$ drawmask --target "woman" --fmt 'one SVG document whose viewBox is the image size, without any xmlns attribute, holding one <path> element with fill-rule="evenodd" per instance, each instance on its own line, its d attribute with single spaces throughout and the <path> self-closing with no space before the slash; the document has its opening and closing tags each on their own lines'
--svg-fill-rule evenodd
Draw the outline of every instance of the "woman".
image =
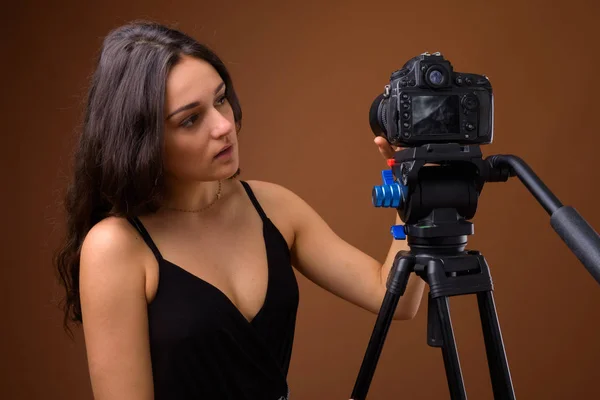
<svg viewBox="0 0 600 400">
<path fill-rule="evenodd" d="M 283 187 L 266 182 L 237 180 L 239 169 L 237 135 L 241 127 L 242 112 L 231 79 L 223 63 L 214 53 L 183 33 L 154 23 L 138 22 L 114 30 L 105 39 L 89 93 L 84 127 L 76 154 L 73 182 L 67 194 L 68 237 L 55 262 L 66 290 L 65 321 L 82 322 L 93 391 L 96 399 L 288 399 L 287 378 L 299 295 L 292 265 L 315 283 L 348 301 L 377 314 L 385 292 L 385 281 L 394 256 L 403 244 L 393 244 L 383 268 L 377 261 L 341 240 L 303 200 Z M 420 279 L 411 276 L 407 291 L 399 303 L 395 319 L 411 319 L 418 309 L 424 286 Z M 376 142 L 386 159 L 394 152 L 380 137 Z"/>
</svg>

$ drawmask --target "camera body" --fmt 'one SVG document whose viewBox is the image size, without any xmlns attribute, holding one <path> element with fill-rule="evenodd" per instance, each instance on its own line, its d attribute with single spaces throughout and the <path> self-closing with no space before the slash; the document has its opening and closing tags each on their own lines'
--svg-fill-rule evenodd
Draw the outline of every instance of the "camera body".
<svg viewBox="0 0 600 400">
<path fill-rule="evenodd" d="M 493 96 L 491 84 L 486 76 L 478 74 L 455 72 L 450 62 L 439 53 L 424 53 L 406 62 L 402 69 L 395 71 L 391 74 L 390 82 L 372 104 L 369 117 L 371 128 L 376 135 L 385 136 L 392 145 L 404 147 L 413 147 L 433 143 L 488 144 L 493 140 Z"/>
</svg>

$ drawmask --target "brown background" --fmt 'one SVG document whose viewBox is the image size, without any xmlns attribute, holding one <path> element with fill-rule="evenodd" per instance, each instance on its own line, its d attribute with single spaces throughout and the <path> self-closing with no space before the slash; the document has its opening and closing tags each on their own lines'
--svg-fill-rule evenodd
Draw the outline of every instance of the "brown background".
<svg viewBox="0 0 600 400">
<path fill-rule="evenodd" d="M 215 49 L 231 69 L 244 109 L 244 128 L 240 139 L 244 178 L 268 180 L 287 186 L 306 199 L 343 238 L 382 261 L 390 244 L 389 229 L 395 212 L 373 208 L 370 203 L 371 188 L 380 182 L 380 170 L 387 167 L 372 142 L 367 115 L 370 104 L 386 83 L 391 72 L 417 53 L 440 51 L 452 61 L 457 71 L 487 74 L 495 88 L 495 143 L 483 148 L 485 154 L 510 153 L 523 157 L 563 202 L 575 206 L 592 225 L 599 229 L 597 147 L 600 143 L 597 119 L 600 106 L 598 2 L 581 0 L 564 2 L 520 1 L 353 1 L 325 3 L 232 1 L 219 2 L 113 1 L 92 2 L 72 1 L 49 7 L 46 2 L 12 4 L 13 9 L 3 8 L 1 113 L 3 122 L 0 175 L 2 206 L 0 388 L 1 399 L 92 399 L 81 332 L 72 343 L 61 330 L 61 315 L 54 304 L 62 292 L 56 287 L 49 259 L 62 233 L 63 216 L 57 205 L 69 173 L 70 154 L 88 79 L 101 40 L 108 30 L 132 19 L 149 18 L 178 26 Z M 598 285 L 550 228 L 548 216 L 517 180 L 486 185 L 475 221 L 476 235 L 470 239 L 470 247 L 481 250 L 492 268 L 499 317 L 518 399 L 598 398 L 600 343 L 598 339 L 600 296 Z M 293 399 L 347 399 L 351 393 L 376 316 L 344 302 L 300 277 L 301 301 L 293 359 L 289 376 Z M 369 395 L 370 399 L 416 399 L 449 398 L 440 350 L 426 346 L 426 307 L 422 308 L 414 322 L 393 323 Z M 475 298 L 463 297 L 451 299 L 453 321 L 468 394 L 473 399 L 492 399 Z"/>
</svg>

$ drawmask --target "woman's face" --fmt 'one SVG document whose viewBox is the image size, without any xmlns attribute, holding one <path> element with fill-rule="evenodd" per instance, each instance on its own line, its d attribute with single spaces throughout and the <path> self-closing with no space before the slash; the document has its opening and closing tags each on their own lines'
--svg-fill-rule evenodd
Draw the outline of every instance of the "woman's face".
<svg viewBox="0 0 600 400">
<path fill-rule="evenodd" d="M 239 165 L 236 128 L 232 109 L 225 96 L 225 85 L 217 71 L 205 61 L 184 55 L 181 60 L 171 70 L 166 81 L 164 147 L 164 168 L 167 176 L 182 181 L 209 181 L 227 178 L 235 174 Z"/>
</svg>

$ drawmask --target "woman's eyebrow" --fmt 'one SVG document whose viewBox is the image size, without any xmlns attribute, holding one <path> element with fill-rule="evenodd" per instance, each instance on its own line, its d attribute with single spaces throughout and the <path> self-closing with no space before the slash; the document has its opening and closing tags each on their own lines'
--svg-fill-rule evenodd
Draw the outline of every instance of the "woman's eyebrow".
<svg viewBox="0 0 600 400">
<path fill-rule="evenodd" d="M 169 114 L 166 119 L 168 120 L 169 119 L 176 114 L 190 109 L 198 106 L 201 104 L 197 101 L 196 101 L 180 107 L 174 111 Z M 226 84 L 222 81 L 214 91 L 215 96 L 221 89 Z"/>
</svg>

